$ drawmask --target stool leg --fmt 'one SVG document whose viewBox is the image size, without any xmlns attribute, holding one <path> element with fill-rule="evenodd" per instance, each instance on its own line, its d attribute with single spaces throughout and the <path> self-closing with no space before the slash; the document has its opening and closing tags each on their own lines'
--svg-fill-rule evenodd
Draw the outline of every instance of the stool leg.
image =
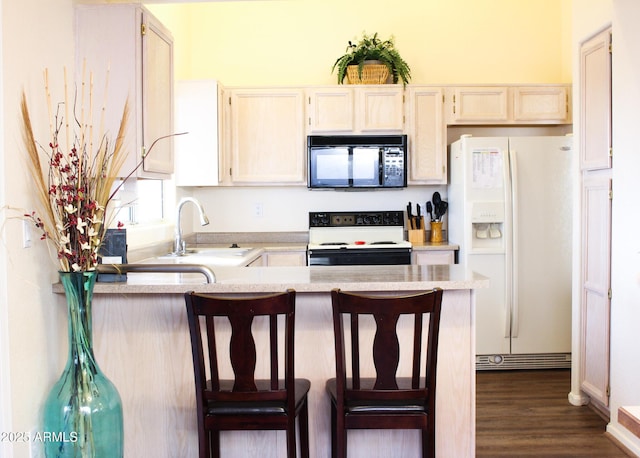
<svg viewBox="0 0 640 458">
<path fill-rule="evenodd" d="M 336 430 L 337 427 L 336 420 L 337 415 L 335 403 L 331 402 L 331 458 L 337 458 L 337 452 L 336 443 L 337 439 Z"/>
<path fill-rule="evenodd" d="M 210 446 L 211 452 L 210 456 L 213 458 L 220 458 L 220 432 L 216 430 L 212 431 L 210 431 L 210 439 L 211 437 Z"/>
<path fill-rule="evenodd" d="M 302 404 L 298 419 L 299 421 L 300 436 L 301 456 L 303 458 L 309 458 L 309 439 L 308 416 L 308 406 L 307 399 L 306 396 Z"/>
<path fill-rule="evenodd" d="M 297 453 L 296 446 L 295 416 L 292 418 L 290 414 L 287 420 L 286 436 L 287 446 L 287 458 L 296 458 Z"/>
</svg>

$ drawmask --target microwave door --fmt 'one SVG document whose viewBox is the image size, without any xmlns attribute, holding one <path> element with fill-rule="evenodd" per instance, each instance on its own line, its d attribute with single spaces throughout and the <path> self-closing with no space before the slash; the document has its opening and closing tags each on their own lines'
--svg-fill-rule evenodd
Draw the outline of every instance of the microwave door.
<svg viewBox="0 0 640 458">
<path fill-rule="evenodd" d="M 321 147 L 310 150 L 310 178 L 312 187 L 350 187 L 350 159 L 349 148 L 345 147 Z"/>
<path fill-rule="evenodd" d="M 381 182 L 380 157 L 380 148 L 376 147 L 354 147 L 352 151 L 352 174 L 353 186 L 365 187 L 369 186 L 374 187 L 380 186 Z"/>
</svg>

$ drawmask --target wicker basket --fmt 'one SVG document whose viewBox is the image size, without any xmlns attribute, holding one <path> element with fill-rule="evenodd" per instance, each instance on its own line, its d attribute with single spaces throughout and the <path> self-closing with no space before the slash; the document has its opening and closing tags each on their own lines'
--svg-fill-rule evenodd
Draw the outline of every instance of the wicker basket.
<svg viewBox="0 0 640 458">
<path fill-rule="evenodd" d="M 347 68 L 347 79 L 350 84 L 385 84 L 389 76 L 388 68 L 383 64 L 365 64 L 362 69 L 362 76 L 360 79 L 358 72 L 358 65 L 349 65 Z"/>
</svg>

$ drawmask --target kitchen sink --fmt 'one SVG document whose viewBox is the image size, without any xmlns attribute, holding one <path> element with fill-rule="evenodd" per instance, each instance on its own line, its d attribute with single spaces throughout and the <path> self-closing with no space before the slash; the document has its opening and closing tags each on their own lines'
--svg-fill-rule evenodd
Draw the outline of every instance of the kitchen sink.
<svg viewBox="0 0 640 458">
<path fill-rule="evenodd" d="M 187 250 L 186 255 L 178 256 L 171 253 L 157 258 L 165 261 L 180 264 L 199 264 L 211 266 L 246 266 L 260 255 L 260 249 L 254 248 L 237 248 L 199 248 Z"/>
<path fill-rule="evenodd" d="M 244 256 L 255 248 L 201 248 L 199 249 L 193 249 L 188 251 L 186 256 L 221 256 L 225 257 L 234 256 Z"/>
</svg>

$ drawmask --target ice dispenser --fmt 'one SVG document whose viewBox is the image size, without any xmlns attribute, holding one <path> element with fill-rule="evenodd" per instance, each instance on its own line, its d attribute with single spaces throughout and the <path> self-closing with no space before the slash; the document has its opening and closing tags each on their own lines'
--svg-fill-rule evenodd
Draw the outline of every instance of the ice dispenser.
<svg viewBox="0 0 640 458">
<path fill-rule="evenodd" d="M 472 249 L 485 249 L 500 250 L 504 248 L 504 202 L 496 201 L 498 202 L 473 202 L 472 207 L 471 221 L 472 223 Z"/>
</svg>

